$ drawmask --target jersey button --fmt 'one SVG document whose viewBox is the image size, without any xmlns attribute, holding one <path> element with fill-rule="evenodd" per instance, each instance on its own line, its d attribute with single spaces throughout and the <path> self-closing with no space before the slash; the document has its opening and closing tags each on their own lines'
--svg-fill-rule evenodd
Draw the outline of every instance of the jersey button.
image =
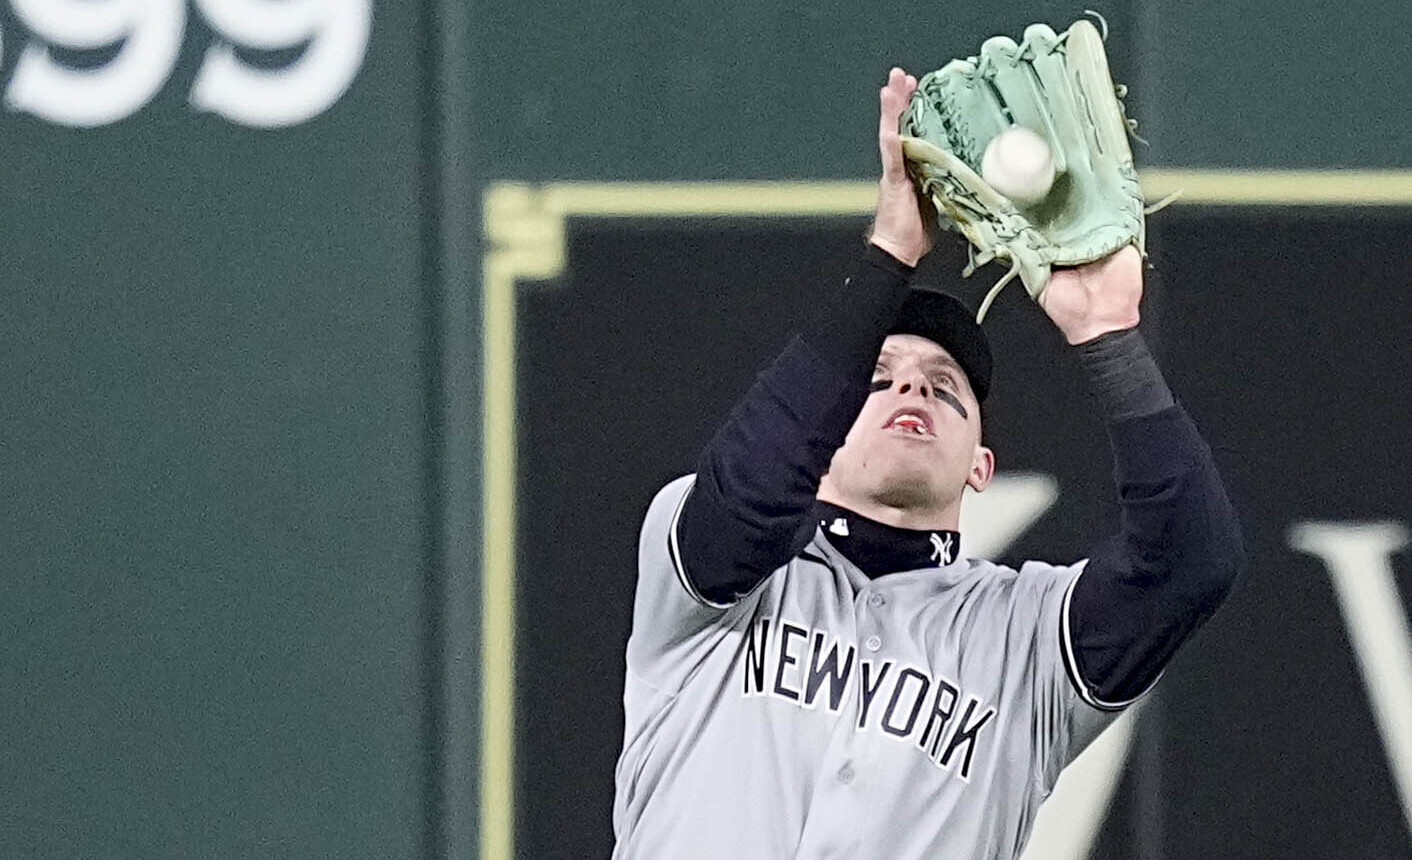
<svg viewBox="0 0 1412 860">
<path fill-rule="evenodd" d="M 886 598 L 880 593 L 875 592 L 870 594 L 867 601 L 870 606 L 875 607 L 880 607 L 886 603 Z"/>
<path fill-rule="evenodd" d="M 881 648 L 882 642 L 879 636 L 874 635 L 867 638 L 864 643 L 865 647 L 870 651 L 876 652 Z"/>
<path fill-rule="evenodd" d="M 846 784 L 851 783 L 855 776 L 855 773 L 851 765 L 845 763 L 838 773 L 838 777 L 841 783 Z"/>
</svg>

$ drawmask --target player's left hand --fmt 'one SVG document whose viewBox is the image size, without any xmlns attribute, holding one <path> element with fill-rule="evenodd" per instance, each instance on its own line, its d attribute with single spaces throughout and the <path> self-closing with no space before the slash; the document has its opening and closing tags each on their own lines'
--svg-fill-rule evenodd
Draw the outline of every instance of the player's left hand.
<svg viewBox="0 0 1412 860">
<path fill-rule="evenodd" d="M 1070 344 L 1079 344 L 1096 338 L 1106 333 L 1135 327 L 1139 321 L 1139 306 L 1143 289 L 1143 257 L 1136 247 L 1129 245 L 1103 259 L 1070 268 L 1053 269 L 1048 285 L 1039 298 L 1039 303 Z"/>
</svg>

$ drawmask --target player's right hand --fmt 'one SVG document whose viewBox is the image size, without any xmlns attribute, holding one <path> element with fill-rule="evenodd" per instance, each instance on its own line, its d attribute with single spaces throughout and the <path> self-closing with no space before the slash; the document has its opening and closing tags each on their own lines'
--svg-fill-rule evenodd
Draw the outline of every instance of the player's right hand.
<svg viewBox="0 0 1412 860">
<path fill-rule="evenodd" d="M 896 66 L 890 72 L 887 84 L 880 91 L 879 145 L 882 169 L 875 218 L 869 240 L 902 262 L 915 266 L 930 249 L 932 241 L 927 214 L 914 184 L 907 171 L 899 133 L 900 119 L 918 85 L 917 79 Z"/>
</svg>

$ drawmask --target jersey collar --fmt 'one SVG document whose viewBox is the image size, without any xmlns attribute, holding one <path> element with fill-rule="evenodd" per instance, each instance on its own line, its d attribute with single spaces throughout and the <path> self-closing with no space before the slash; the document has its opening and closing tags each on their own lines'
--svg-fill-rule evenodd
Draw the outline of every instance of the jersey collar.
<svg viewBox="0 0 1412 860">
<path fill-rule="evenodd" d="M 958 560 L 960 546 L 960 533 L 952 530 L 919 530 L 900 528 L 884 524 L 838 506 L 821 501 L 816 503 L 814 513 L 820 529 L 832 546 L 870 579 L 895 572 L 944 567 Z"/>
</svg>

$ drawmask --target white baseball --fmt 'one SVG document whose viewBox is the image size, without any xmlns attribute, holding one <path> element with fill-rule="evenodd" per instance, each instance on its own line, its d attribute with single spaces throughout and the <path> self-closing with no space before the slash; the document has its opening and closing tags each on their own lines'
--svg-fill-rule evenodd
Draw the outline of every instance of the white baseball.
<svg viewBox="0 0 1412 860">
<path fill-rule="evenodd" d="M 982 178 L 997 191 L 1009 198 L 1019 207 L 1032 206 L 1042 201 L 1049 192 L 1056 176 L 1052 152 L 1043 137 L 1027 128 L 1015 126 L 1002 132 L 990 141 L 983 155 L 981 170 Z"/>
</svg>

